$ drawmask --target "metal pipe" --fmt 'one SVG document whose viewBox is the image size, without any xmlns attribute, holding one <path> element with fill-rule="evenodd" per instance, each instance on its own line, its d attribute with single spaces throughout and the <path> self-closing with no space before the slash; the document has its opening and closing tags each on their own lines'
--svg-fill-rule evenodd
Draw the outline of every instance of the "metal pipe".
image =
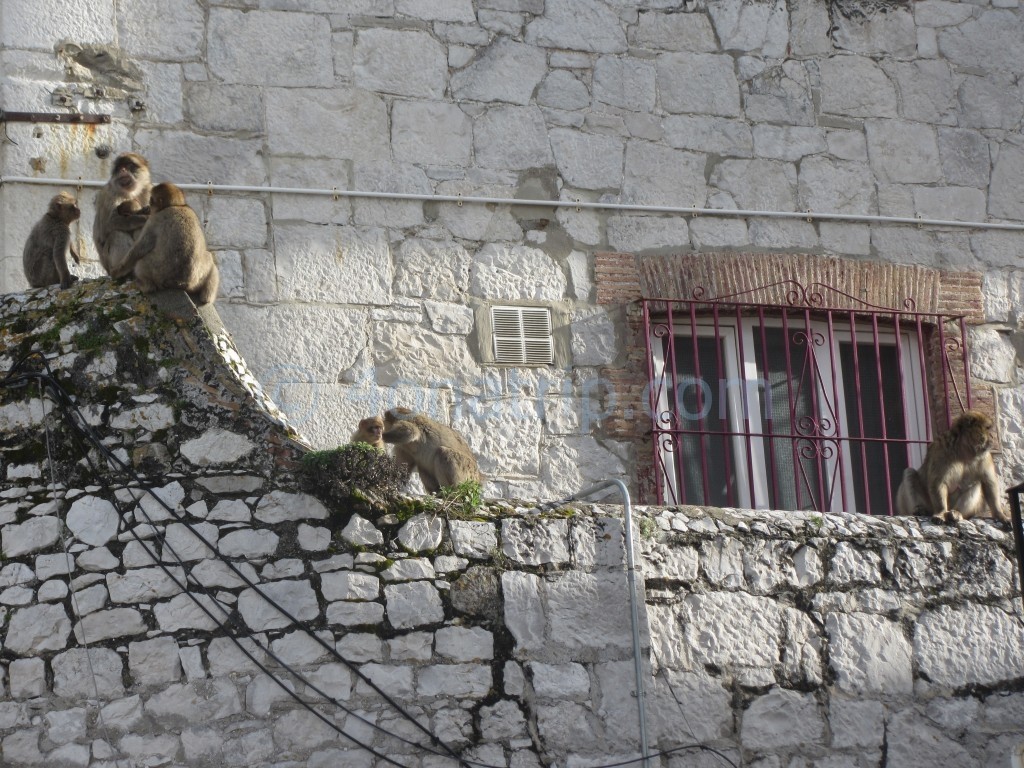
<svg viewBox="0 0 1024 768">
<path fill-rule="evenodd" d="M 1022 529 L 1022 517 L 1020 496 L 1024 489 L 1024 482 L 1009 489 L 1007 493 L 1010 502 L 1011 512 L 1011 525 L 1013 530 L 1018 566 L 1020 598 L 1024 604 L 1024 529 Z"/>
<path fill-rule="evenodd" d="M 629 492 L 625 484 L 619 479 L 609 479 L 580 491 L 559 503 L 577 501 L 613 486 L 618 489 L 623 499 L 627 565 L 627 580 L 629 592 L 633 649 L 635 668 L 639 729 L 644 768 L 650 768 L 650 760 L 647 737 L 645 707 L 645 691 L 643 683 L 643 671 L 640 642 L 638 601 L 636 585 L 636 569 L 634 555 L 634 538 L 632 524 L 632 512 Z"/>
<path fill-rule="evenodd" d="M 393 200 L 488 204 L 649 213 L 740 218 L 751 217 L 802 220 L 906 224 L 991 230 L 1024 231 L 1024 224 L 1000 223 L 936 219 L 919 217 L 829 213 L 809 211 L 778 211 L 735 209 L 724 209 L 562 200 L 525 199 L 479 196 L 367 191 L 334 189 L 300 188 L 253 185 L 230 185 L 207 183 L 178 183 L 179 188 L 188 191 L 270 193 Z M 96 188 L 104 186 L 106 182 L 55 178 L 12 176 L 0 176 L 0 184 L 20 184 L 85 188 Z"/>
</svg>

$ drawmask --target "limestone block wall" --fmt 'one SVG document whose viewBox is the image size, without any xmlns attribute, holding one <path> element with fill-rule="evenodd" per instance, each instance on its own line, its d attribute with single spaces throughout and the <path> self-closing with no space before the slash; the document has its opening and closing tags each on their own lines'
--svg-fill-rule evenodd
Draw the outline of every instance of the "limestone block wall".
<svg viewBox="0 0 1024 768">
<path fill-rule="evenodd" d="M 1010 466 L 1022 455 L 1020 376 L 1021 231 L 989 228 L 1024 221 L 1021 64 L 1024 26 L 1016 0 L 949 2 L 662 0 L 655 4 L 625 0 L 354 0 L 339 5 L 321 0 L 143 0 L 91 2 L 5 0 L 0 22 L 0 102 L 5 110 L 102 113 L 112 122 L 97 126 L 8 123 L 0 150 L 3 177 L 65 180 L 80 191 L 86 213 L 75 232 L 90 255 L 92 183 L 106 178 L 115 153 L 133 148 L 150 158 L 157 178 L 201 186 L 191 192 L 223 274 L 219 311 L 247 361 L 293 422 L 319 448 L 343 442 L 358 418 L 398 403 L 425 409 L 465 432 L 490 478 L 489 493 L 506 497 L 563 495 L 608 476 L 636 477 L 637 442 L 606 432 L 606 366 L 623 366 L 632 343 L 621 307 L 595 302 L 594 264 L 597 253 L 666 254 L 715 251 L 816 254 L 983 273 L 986 316 L 972 339 L 977 371 L 996 386 Z M 480 314 L 504 303 L 551 306 L 569 348 L 550 368 L 508 367 L 486 364 Z M 6 292 L 24 287 L 18 258 L 23 239 L 55 188 L 8 181 L 0 189 L 0 284 Z M 625 210 L 616 205 L 783 211 L 795 217 L 689 215 L 656 209 Z M 222 189 L 226 186 L 322 190 L 318 196 Z M 841 222 L 802 215 L 806 211 L 868 218 Z M 562 201 L 567 207 L 510 204 L 515 199 Z M 360 193 L 418 195 L 385 200 Z M 878 222 L 876 216 L 910 218 L 910 222 Z"/>
<path fill-rule="evenodd" d="M 640 764 L 639 718 L 622 506 L 577 504 L 552 507 L 491 501 L 467 519 L 353 510 L 303 492 L 296 465 L 304 449 L 272 407 L 208 309 L 200 319 L 182 295 L 158 296 L 159 305 L 103 280 L 60 291 L 34 291 L 0 298 L 0 365 L 6 372 L 32 350 L 46 356 L 55 378 L 120 469 L 94 443 L 80 442 L 35 378 L 2 380 L 0 406 L 0 765 L 97 768 L 164 766 L 265 768 L 394 765 L 431 768 L 458 764 L 512 768 Z M 642 507 L 635 510 L 640 666 L 650 764 L 662 766 L 1003 766 L 1024 744 L 1024 620 L 1008 532 L 981 521 L 946 527 L 918 521 L 794 513 Z M 42 371 L 38 357 L 30 357 L 16 372 Z"/>
</svg>

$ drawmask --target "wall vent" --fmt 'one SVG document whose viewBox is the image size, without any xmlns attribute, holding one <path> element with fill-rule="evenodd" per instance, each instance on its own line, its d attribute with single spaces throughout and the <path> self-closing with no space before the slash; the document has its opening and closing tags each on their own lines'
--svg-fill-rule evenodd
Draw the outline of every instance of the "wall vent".
<svg viewBox="0 0 1024 768">
<path fill-rule="evenodd" d="M 502 364 L 537 366 L 554 364 L 554 349 L 552 335 L 551 313 L 548 308 L 499 306 L 491 308 L 491 318 L 493 333 L 495 362 Z"/>
</svg>

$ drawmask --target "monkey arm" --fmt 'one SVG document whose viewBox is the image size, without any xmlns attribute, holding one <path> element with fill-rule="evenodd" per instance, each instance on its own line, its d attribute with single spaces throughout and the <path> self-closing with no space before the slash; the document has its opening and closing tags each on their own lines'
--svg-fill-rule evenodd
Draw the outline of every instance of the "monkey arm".
<svg viewBox="0 0 1024 768">
<path fill-rule="evenodd" d="M 1000 502 L 1000 498 L 994 465 L 990 459 L 986 468 L 982 475 L 980 480 L 985 501 L 991 512 L 994 518 L 1007 523 L 1010 522 L 1010 516 L 1003 508 Z"/>
<path fill-rule="evenodd" d="M 904 472 L 903 478 L 897 493 L 897 510 L 899 515 L 919 515 L 926 516 L 931 515 L 931 511 L 928 494 L 923 481 L 919 472 L 912 468 L 907 468 Z"/>
<path fill-rule="evenodd" d="M 125 276 L 131 273 L 138 262 L 155 249 L 157 238 L 152 228 L 145 228 L 126 255 L 122 263 L 111 272 L 111 277 L 117 279 Z"/>
<path fill-rule="evenodd" d="M 116 231 L 133 232 L 142 228 L 149 219 L 148 208 L 141 209 L 137 212 L 125 213 L 120 212 L 122 207 L 128 204 L 123 202 L 108 218 L 108 225 L 111 231 Z"/>
<path fill-rule="evenodd" d="M 67 251 L 70 244 L 70 232 L 66 231 L 60 233 L 54 240 L 53 247 L 51 253 L 51 260 L 60 278 L 60 285 L 62 289 L 68 288 L 78 278 L 70 274 L 66 257 Z"/>
<path fill-rule="evenodd" d="M 82 263 L 80 254 L 73 240 L 69 242 L 69 251 L 76 264 L 80 264 Z"/>
</svg>

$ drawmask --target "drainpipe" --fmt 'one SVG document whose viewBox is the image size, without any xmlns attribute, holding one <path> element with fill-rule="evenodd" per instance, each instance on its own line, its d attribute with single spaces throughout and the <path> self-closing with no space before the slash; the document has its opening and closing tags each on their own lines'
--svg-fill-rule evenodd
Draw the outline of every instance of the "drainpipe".
<svg viewBox="0 0 1024 768">
<path fill-rule="evenodd" d="M 643 760 L 643 768 L 650 768 L 650 760 L 646 728 L 645 696 L 639 625 L 639 612 L 636 582 L 636 568 L 634 556 L 634 539 L 632 521 L 632 511 L 628 489 L 622 481 L 617 479 L 609 479 L 598 484 L 580 491 L 560 502 L 544 505 L 549 508 L 565 503 L 582 499 L 613 486 L 617 488 L 623 500 L 624 511 L 627 567 L 627 578 L 631 615 L 631 622 L 640 741 Z"/>
</svg>

